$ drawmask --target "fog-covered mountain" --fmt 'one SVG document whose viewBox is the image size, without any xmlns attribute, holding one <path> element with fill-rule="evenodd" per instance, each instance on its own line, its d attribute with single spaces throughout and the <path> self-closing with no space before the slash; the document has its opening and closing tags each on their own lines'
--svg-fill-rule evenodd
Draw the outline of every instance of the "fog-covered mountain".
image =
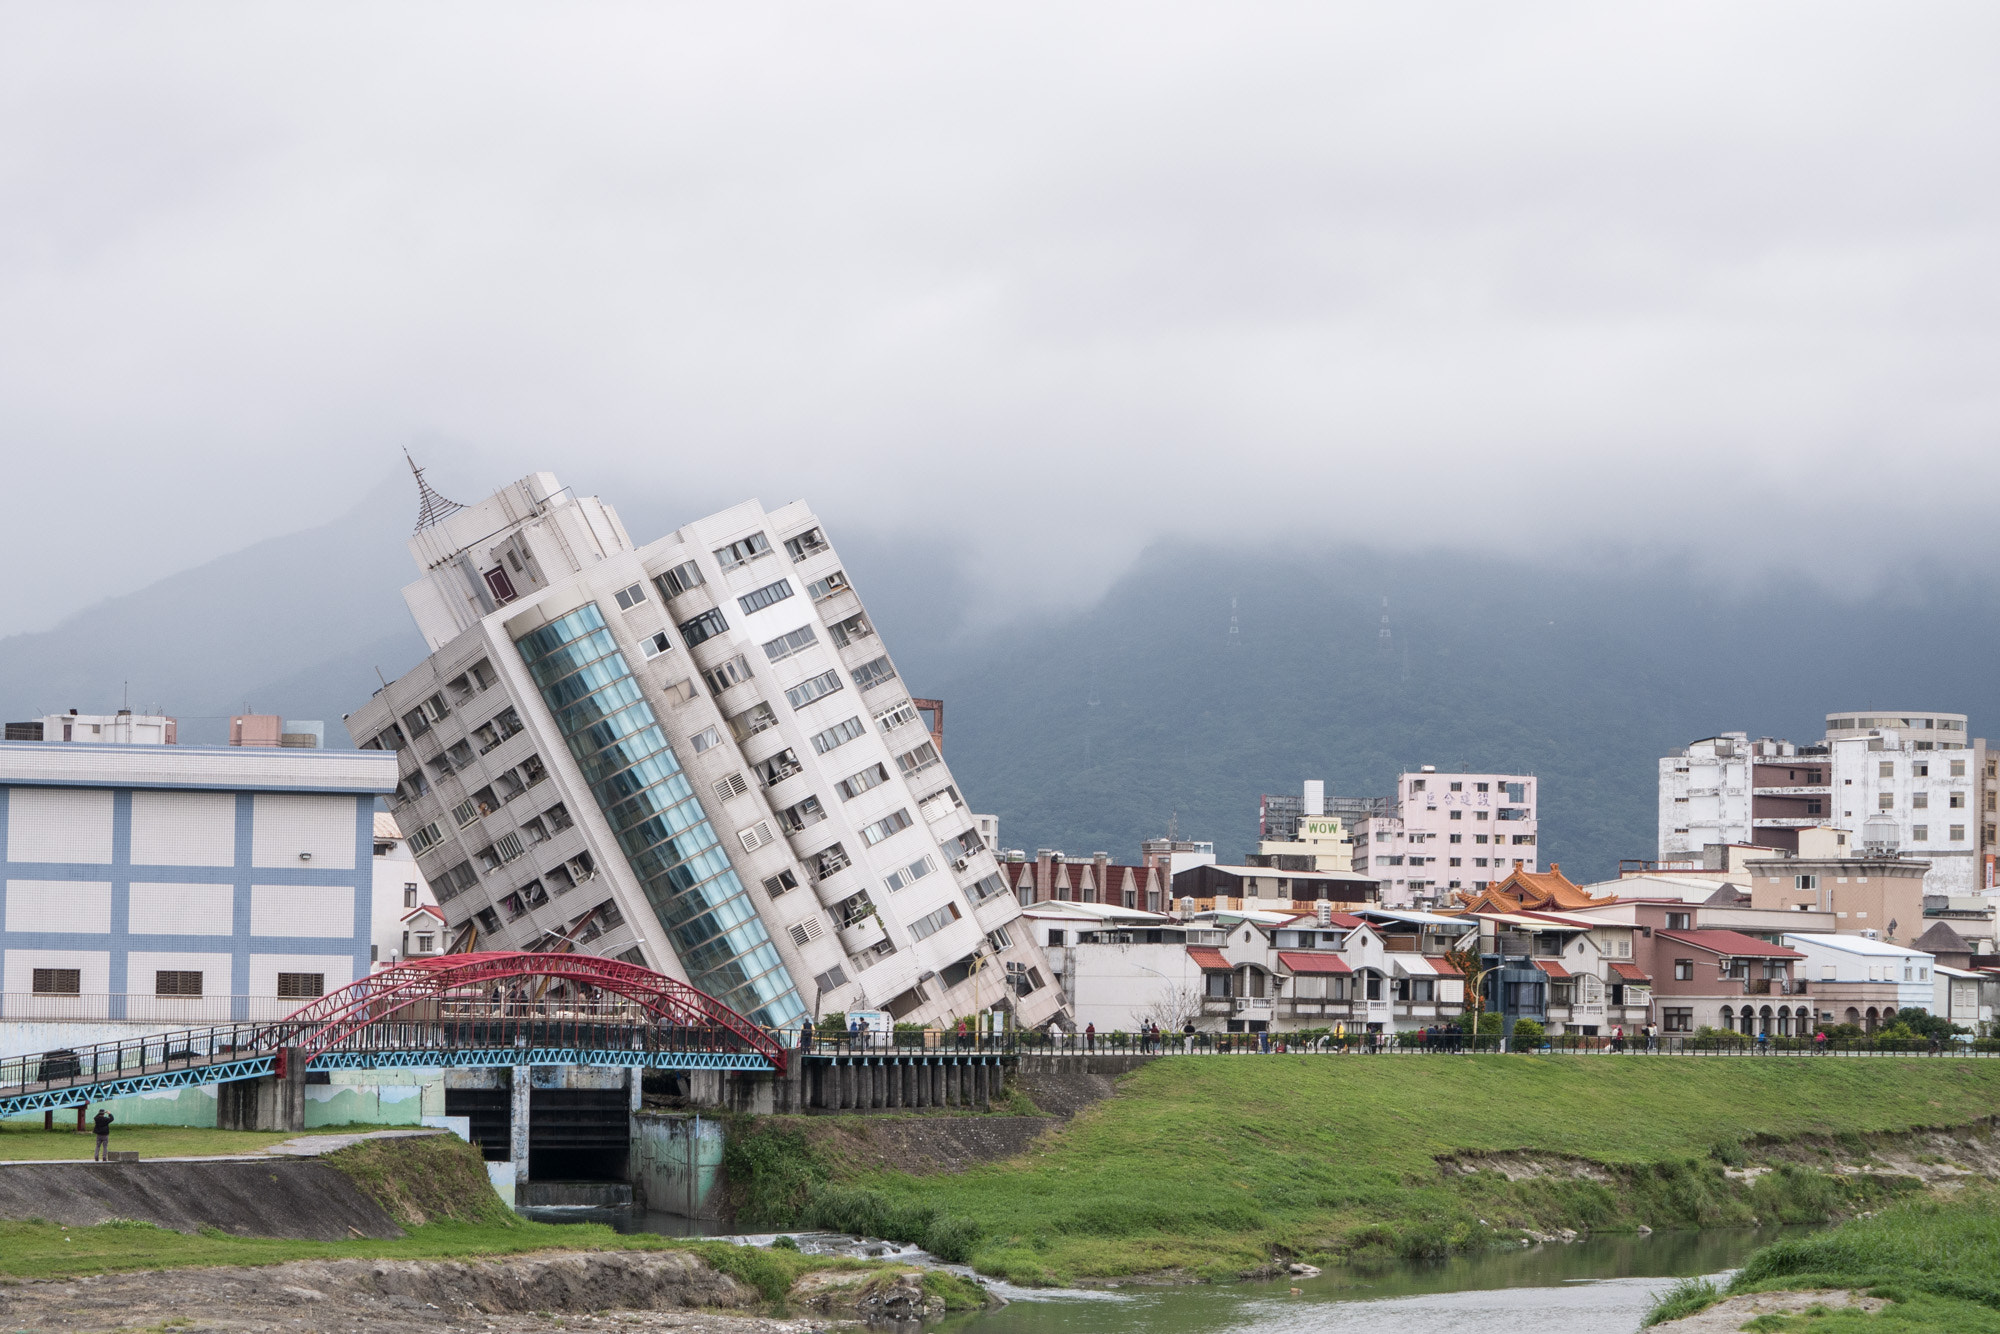
<svg viewBox="0 0 2000 1334">
<path fill-rule="evenodd" d="M 1668 564 L 1565 571 L 1475 554 L 1395 556 L 1355 549 L 1284 555 L 1162 543 L 1088 609 L 987 624 L 959 572 L 835 525 L 837 541 L 913 692 L 947 700 L 947 754 L 972 806 L 1000 815 L 1005 843 L 1127 857 L 1176 817 L 1183 837 L 1213 838 L 1224 856 L 1239 856 L 1255 838 L 1257 796 L 1322 776 L 1338 794 L 1386 793 L 1399 770 L 1424 763 L 1540 775 L 1544 856 L 1593 877 L 1653 850 L 1655 760 L 1669 747 L 1728 727 L 1813 739 L 1829 709 L 1943 709 L 1970 712 L 1976 734 L 1999 718 L 2000 580 L 1914 577 L 1862 599 L 1798 583 L 1723 591 Z M 327 721 L 330 744 L 346 744 L 339 717 L 423 655 L 397 591 L 415 575 L 404 546 L 413 510 L 407 479 L 394 479 L 338 523 L 255 546 L 79 613 L 48 632 L 0 638 L 0 713 L 14 719 L 70 707 L 109 711 L 124 697 L 180 716 L 187 741 L 219 741 L 227 715 L 245 708 Z M 639 541 L 677 521 L 666 503 L 641 496 L 620 506 Z"/>
</svg>

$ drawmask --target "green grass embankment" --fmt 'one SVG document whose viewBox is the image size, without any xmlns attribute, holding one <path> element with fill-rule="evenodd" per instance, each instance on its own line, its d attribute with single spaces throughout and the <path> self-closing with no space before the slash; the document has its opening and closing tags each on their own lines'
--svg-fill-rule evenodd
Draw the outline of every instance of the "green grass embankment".
<svg viewBox="0 0 2000 1334">
<path fill-rule="evenodd" d="M 138 1151 L 143 1158 L 221 1156 L 258 1153 L 272 1145 L 300 1136 L 291 1132 L 226 1131 L 212 1128 L 141 1125 L 134 1126 L 114 1125 L 111 1140 L 113 1150 Z M 20 1121 L 0 1123 L 0 1161 L 38 1161 L 92 1158 L 95 1137 L 90 1133 L 60 1128 L 66 1123 L 59 1116 L 57 1131 L 45 1130 L 40 1123 Z M 344 1133 L 345 1127 L 299 1133 Z M 351 1130 L 380 1130 L 381 1126 L 359 1126 Z M 66 1124 L 73 1126 L 73 1112 Z"/>
<path fill-rule="evenodd" d="M 1727 1287 L 1719 1291 L 1692 1283 L 1653 1311 L 1652 1321 L 1694 1314 L 1722 1297 L 1761 1292 L 1839 1289 L 1890 1299 L 1891 1304 L 1877 1313 L 1830 1309 L 1758 1316 L 1742 1327 L 1758 1334 L 1954 1334 L 2000 1334 L 2000 1191 L 1989 1185 L 1971 1185 L 1954 1198 L 1911 1200 L 1822 1234 L 1781 1242 L 1755 1253 Z"/>
<path fill-rule="evenodd" d="M 1178 1268 L 1215 1278 L 1245 1272 L 1277 1256 L 1428 1255 L 1491 1244 L 1524 1229 L 1730 1226 L 1822 1220 L 1874 1206 L 1917 1183 L 1906 1178 L 1830 1175 L 1789 1161 L 1747 1183 L 1725 1169 L 1750 1160 L 1756 1139 L 1826 1139 L 1837 1156 L 1866 1157 L 1865 1135 L 1972 1123 L 2000 1111 L 2000 1062 L 1511 1057 L 1471 1059 L 1275 1057 L 1160 1059 L 1125 1080 L 1120 1096 L 1090 1109 L 1024 1157 L 947 1176 L 840 1170 L 814 1155 L 805 1127 L 778 1119 L 751 1128 L 730 1151 L 745 1224 L 840 1227 L 921 1242 L 990 1274 L 1041 1283 Z M 1515 1181 L 1494 1170 L 1447 1175 L 1439 1158 L 1525 1153 L 1542 1159 L 1548 1174 Z"/>
<path fill-rule="evenodd" d="M 708 1266 L 756 1289 L 771 1309 L 782 1312 L 792 1288 L 805 1274 L 844 1269 L 878 1275 L 873 1284 L 894 1278 L 895 1268 L 868 1261 L 638 1234 L 620 1234 L 603 1225 L 545 1225 L 518 1217 L 493 1193 L 477 1150 L 452 1136 L 366 1141 L 325 1156 L 322 1161 L 342 1172 L 407 1230 L 404 1238 L 331 1242 L 235 1236 L 210 1228 L 192 1236 L 145 1223 L 117 1222 L 74 1228 L 40 1221 L 0 1221 L 0 1279 L 61 1278 L 122 1271 L 232 1265 L 262 1265 L 309 1259 L 479 1259 L 548 1250 L 693 1250 Z M 975 1285 L 949 1274 L 925 1274 L 925 1289 L 955 1310 L 978 1308 L 986 1297 Z"/>
</svg>

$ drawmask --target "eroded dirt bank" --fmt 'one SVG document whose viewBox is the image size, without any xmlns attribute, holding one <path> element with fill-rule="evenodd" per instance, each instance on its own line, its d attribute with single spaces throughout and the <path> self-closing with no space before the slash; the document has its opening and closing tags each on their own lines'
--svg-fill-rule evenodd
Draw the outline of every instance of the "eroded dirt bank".
<svg viewBox="0 0 2000 1334">
<path fill-rule="evenodd" d="M 104 1331 L 144 1329 L 175 1321 L 176 1334 L 204 1331 L 367 1331 L 371 1334 L 439 1334 L 457 1330 L 519 1332 L 582 1328 L 679 1329 L 701 1334 L 800 1334 L 857 1314 L 829 1295 L 823 1280 L 815 1294 L 833 1313 L 781 1320 L 755 1314 L 762 1301 L 756 1291 L 684 1252 L 550 1253 L 472 1262 L 358 1260 L 293 1262 L 274 1266 L 158 1271 L 0 1285 L 0 1327 L 10 1331 Z"/>
</svg>

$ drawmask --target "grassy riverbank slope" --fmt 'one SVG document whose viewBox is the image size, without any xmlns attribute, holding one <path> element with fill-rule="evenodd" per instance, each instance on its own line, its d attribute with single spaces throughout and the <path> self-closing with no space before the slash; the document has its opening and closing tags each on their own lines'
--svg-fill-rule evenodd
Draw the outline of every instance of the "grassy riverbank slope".
<svg viewBox="0 0 2000 1334">
<path fill-rule="evenodd" d="M 1655 1311 L 1655 1318 L 1670 1319 L 1697 1312 L 1722 1297 L 1774 1292 L 1814 1292 L 1831 1289 L 1891 1300 L 1878 1314 L 1815 1308 L 1809 1299 L 1800 1312 L 1762 1315 L 1742 1327 L 1765 1334 L 1839 1334 L 1844 1331 L 1893 1330 L 1903 1334 L 2000 1334 L 2000 1191 L 1980 1183 L 1968 1186 L 1952 1198 L 1912 1200 L 1815 1236 L 1780 1242 L 1754 1254 L 1723 1293 L 1691 1282 Z"/>
<path fill-rule="evenodd" d="M 1516 1229 L 1720 1226 L 1823 1219 L 1874 1206 L 1921 1183 L 1871 1160 L 1881 1147 L 1867 1138 L 1924 1127 L 1964 1126 L 2000 1112 L 2000 1060 L 1663 1058 L 1634 1057 L 1345 1058 L 1269 1056 L 1166 1058 L 1126 1078 L 1117 1097 L 1091 1108 L 1021 1157 L 955 1174 L 916 1175 L 846 1166 L 815 1150 L 818 1118 L 762 1120 L 732 1149 L 731 1174 L 744 1199 L 744 1224 L 843 1227 L 918 1240 L 969 1259 L 982 1271 L 1033 1283 L 1178 1268 L 1213 1277 L 1239 1273 L 1284 1255 L 1323 1256 L 1372 1250 L 1419 1256 L 1487 1244 Z M 1819 1170 L 1843 1163 L 1871 1169 L 1858 1174 Z M 1764 1137 L 1791 1142 L 1784 1148 L 1759 1147 Z"/>
</svg>

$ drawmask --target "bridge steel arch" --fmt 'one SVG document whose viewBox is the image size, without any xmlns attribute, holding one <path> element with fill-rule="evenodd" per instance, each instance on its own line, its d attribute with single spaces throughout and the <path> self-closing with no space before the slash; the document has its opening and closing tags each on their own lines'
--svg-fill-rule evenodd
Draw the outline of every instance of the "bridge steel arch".
<svg viewBox="0 0 2000 1334">
<path fill-rule="evenodd" d="M 336 1049 L 365 1039 L 369 1026 L 405 1018 L 428 1002 L 458 999 L 476 1001 L 529 980 L 564 982 L 621 997 L 638 1005 L 660 1028 L 706 1034 L 708 1042 L 762 1058 L 777 1072 L 786 1069 L 785 1047 L 758 1024 L 685 982 L 621 960 L 577 953 L 485 952 L 408 961 L 371 974 L 307 1004 L 282 1021 L 285 1046 L 297 1048 L 309 1064 Z"/>
</svg>

